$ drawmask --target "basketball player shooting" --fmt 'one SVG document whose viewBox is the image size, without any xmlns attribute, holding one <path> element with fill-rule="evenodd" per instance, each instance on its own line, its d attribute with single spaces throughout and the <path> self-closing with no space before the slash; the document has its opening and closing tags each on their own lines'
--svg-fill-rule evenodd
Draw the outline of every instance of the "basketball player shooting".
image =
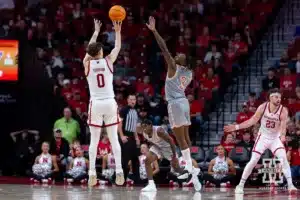
<svg viewBox="0 0 300 200">
<path fill-rule="evenodd" d="M 261 127 L 260 125 L 259 134 L 254 145 L 251 158 L 244 170 L 239 185 L 235 188 L 235 193 L 239 194 L 243 194 L 244 185 L 247 179 L 256 165 L 264 151 L 268 149 L 272 151 L 274 156 L 275 156 L 282 161 L 283 172 L 286 178 L 288 185 L 288 191 L 291 193 L 296 192 L 297 190 L 292 182 L 291 172 L 283 142 L 285 142 L 286 128 L 288 117 L 288 111 L 281 103 L 281 95 L 279 89 L 271 89 L 269 95 L 269 102 L 264 103 L 259 106 L 255 114 L 248 120 L 240 124 L 236 125 L 228 125 L 224 127 L 224 132 L 231 132 L 240 130 L 248 128 L 252 126 L 260 121 Z"/>
<path fill-rule="evenodd" d="M 200 189 L 196 187 L 200 184 L 196 183 L 199 181 L 196 177 L 196 170 L 193 169 L 192 161 L 189 147 L 190 143 L 189 135 L 190 115 L 190 110 L 189 103 L 185 95 L 185 88 L 189 85 L 191 81 L 193 76 L 192 69 L 187 66 L 186 60 L 186 56 L 183 54 L 179 54 L 173 58 L 169 51 L 163 38 L 160 36 L 155 27 L 155 21 L 154 17 L 150 17 L 147 26 L 153 33 L 159 46 L 161 50 L 168 67 L 167 75 L 165 83 L 165 91 L 166 99 L 168 103 L 168 107 L 169 121 L 172 129 L 175 135 L 177 141 L 180 147 L 183 157 L 186 162 L 186 168 L 178 178 L 181 179 L 187 179 L 187 183 L 192 178 L 196 190 L 199 191 Z"/>
<path fill-rule="evenodd" d="M 124 185 L 124 177 L 121 162 L 121 148 L 118 139 L 117 126 L 119 122 L 118 113 L 118 107 L 114 98 L 113 81 L 113 65 L 118 55 L 121 48 L 121 22 L 117 21 L 113 21 L 113 25 L 116 33 L 115 46 L 109 55 L 103 58 L 103 49 L 101 43 L 96 42 L 102 23 L 98 20 L 94 20 L 95 31 L 88 45 L 86 54 L 83 62 L 90 92 L 90 98 L 88 119 L 88 123 L 91 133 L 89 151 L 90 166 L 89 167 L 89 186 L 93 186 L 97 184 L 97 179 L 95 166 L 98 142 L 99 142 L 102 126 L 104 121 L 110 143 L 112 147 L 112 151 L 115 157 L 116 167 L 116 185 Z"/>
</svg>

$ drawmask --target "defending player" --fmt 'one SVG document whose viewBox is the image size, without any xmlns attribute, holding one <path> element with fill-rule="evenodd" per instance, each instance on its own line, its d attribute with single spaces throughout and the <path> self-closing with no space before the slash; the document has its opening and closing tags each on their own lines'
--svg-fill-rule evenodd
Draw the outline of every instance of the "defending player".
<svg viewBox="0 0 300 200">
<path fill-rule="evenodd" d="M 90 161 L 89 172 L 89 186 L 93 186 L 97 184 L 97 179 L 95 167 L 95 163 L 97 151 L 97 146 L 100 138 L 101 130 L 104 121 L 108 137 L 112 146 L 112 150 L 115 157 L 116 165 L 116 185 L 123 185 L 124 181 L 124 177 L 121 162 L 121 148 L 118 140 L 117 125 L 119 123 L 118 114 L 118 107 L 114 97 L 115 97 L 113 87 L 113 64 L 115 61 L 121 48 L 121 22 L 112 21 L 116 34 L 115 46 L 109 55 L 103 58 L 103 51 L 101 43 L 96 42 L 102 23 L 98 20 L 94 20 L 95 30 L 87 48 L 87 53 L 83 61 L 90 92 L 90 97 L 88 123 L 90 129 L 91 135 L 89 150 L 89 157 Z"/>
<path fill-rule="evenodd" d="M 157 191 L 156 186 L 153 180 L 153 170 L 151 164 L 155 161 L 159 159 L 164 158 L 170 161 L 172 166 L 175 170 L 179 170 L 178 167 L 179 165 L 178 160 L 176 156 L 176 148 L 174 143 L 170 136 L 168 135 L 162 127 L 158 126 L 153 126 L 151 121 L 146 119 L 146 120 L 142 121 L 141 126 L 143 130 L 143 134 L 145 139 L 152 145 L 146 158 L 146 170 L 148 178 L 148 185 L 144 188 L 141 190 L 144 192 L 152 192 Z M 198 185 L 194 186 L 197 191 L 201 190 L 201 184 L 196 174 L 194 178 L 193 176 L 193 183 Z"/>
<path fill-rule="evenodd" d="M 168 111 L 170 124 L 182 153 L 183 157 L 187 164 L 185 169 L 179 179 L 187 179 L 188 182 L 192 176 L 191 175 L 194 171 L 193 169 L 191 156 L 189 147 L 190 143 L 189 135 L 190 115 L 190 110 L 189 103 L 185 95 L 185 89 L 190 83 L 192 79 L 193 75 L 192 71 L 187 65 L 186 61 L 186 57 L 184 54 L 180 54 L 174 58 L 173 58 L 168 49 L 163 39 L 156 30 L 155 25 L 155 19 L 152 17 L 150 17 L 147 26 L 153 33 L 160 48 L 162 52 L 168 67 L 167 75 L 165 83 L 165 89 L 166 99 L 168 102 Z"/>
<path fill-rule="evenodd" d="M 285 141 L 286 127 L 287 122 L 288 118 L 288 110 L 281 105 L 281 95 L 279 89 L 271 89 L 269 95 L 269 102 L 264 103 L 259 106 L 255 114 L 248 120 L 240 124 L 236 125 L 228 125 L 224 127 L 224 132 L 230 132 L 248 128 L 252 126 L 260 121 L 261 125 L 259 130 L 259 134 L 253 147 L 251 159 L 246 166 L 243 172 L 242 177 L 239 184 L 236 188 L 235 192 L 239 194 L 243 193 L 244 184 L 259 160 L 264 151 L 268 149 L 272 151 L 274 156 L 282 160 L 283 172 L 287 180 L 288 184 L 288 188 L 289 192 L 293 192 L 297 191 L 292 182 L 291 172 L 289 164 L 287 158 L 285 149 L 283 143 L 281 143 Z"/>
</svg>

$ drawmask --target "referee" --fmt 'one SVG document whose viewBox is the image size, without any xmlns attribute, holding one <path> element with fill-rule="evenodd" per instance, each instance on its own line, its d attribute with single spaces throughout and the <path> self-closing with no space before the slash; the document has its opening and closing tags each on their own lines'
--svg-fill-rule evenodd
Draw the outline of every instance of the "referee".
<svg viewBox="0 0 300 200">
<path fill-rule="evenodd" d="M 136 100 L 136 96 L 134 95 L 129 95 L 127 99 L 127 106 L 126 106 L 120 110 L 120 116 L 123 122 L 119 124 L 119 135 L 121 140 L 122 154 L 122 168 L 123 166 L 125 181 L 126 179 L 129 171 L 128 166 L 129 161 L 131 160 L 132 165 L 133 179 L 135 181 L 137 176 L 139 173 L 138 168 L 139 170 L 138 161 L 138 150 L 137 146 L 138 146 L 140 142 L 136 132 L 136 129 L 138 121 L 138 114 L 136 108 L 135 110 Z"/>
</svg>

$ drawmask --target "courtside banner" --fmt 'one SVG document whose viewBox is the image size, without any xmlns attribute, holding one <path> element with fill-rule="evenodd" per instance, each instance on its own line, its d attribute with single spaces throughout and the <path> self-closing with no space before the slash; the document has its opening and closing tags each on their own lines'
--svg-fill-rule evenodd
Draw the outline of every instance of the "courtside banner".
<svg viewBox="0 0 300 200">
<path fill-rule="evenodd" d="M 0 40 L 0 81 L 17 81 L 18 79 L 18 50 L 19 42 L 16 40 Z"/>
</svg>

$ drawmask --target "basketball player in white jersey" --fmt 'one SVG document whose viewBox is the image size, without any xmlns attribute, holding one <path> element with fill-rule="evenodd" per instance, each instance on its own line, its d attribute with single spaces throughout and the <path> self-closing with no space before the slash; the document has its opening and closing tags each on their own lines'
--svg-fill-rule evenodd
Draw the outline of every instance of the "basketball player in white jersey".
<svg viewBox="0 0 300 200">
<path fill-rule="evenodd" d="M 113 25 L 115 30 L 115 46 L 109 55 L 104 58 L 103 53 L 102 45 L 96 41 L 102 24 L 99 20 L 94 20 L 95 31 L 91 39 L 87 48 L 87 53 L 83 61 L 90 92 L 90 99 L 88 120 L 88 124 L 90 129 L 91 135 L 89 150 L 89 157 L 90 161 L 89 172 L 89 186 L 93 186 L 97 184 L 97 179 L 95 165 L 98 144 L 101 132 L 101 127 L 106 127 L 108 137 L 110 141 L 116 162 L 116 185 L 124 185 L 124 177 L 121 162 L 121 148 L 118 139 L 117 126 L 119 122 L 118 113 L 118 107 L 114 97 L 115 97 L 113 87 L 113 64 L 117 58 L 118 55 L 121 48 L 121 22 L 113 21 Z"/>
<path fill-rule="evenodd" d="M 236 188 L 235 192 L 238 194 L 243 194 L 244 185 L 247 179 L 256 165 L 264 151 L 268 149 L 272 151 L 274 156 L 281 160 L 284 174 L 287 180 L 288 184 L 288 191 L 291 193 L 297 191 L 292 182 L 291 172 L 283 142 L 285 142 L 286 129 L 286 125 L 288 120 L 288 111 L 285 107 L 281 105 L 281 95 L 279 89 L 271 89 L 269 95 L 269 102 L 266 102 L 260 105 L 253 116 L 248 120 L 240 124 L 234 125 L 228 125 L 224 127 L 224 132 L 231 132 L 247 128 L 252 126 L 260 121 L 261 125 L 259 131 L 259 133 L 254 145 L 251 158 L 244 170 L 239 184 Z"/>
<path fill-rule="evenodd" d="M 150 149 L 145 161 L 146 169 L 148 180 L 148 185 L 142 189 L 142 192 L 153 192 L 157 191 L 156 186 L 153 179 L 153 170 L 151 164 L 156 160 L 164 158 L 170 161 L 172 166 L 174 170 L 178 172 L 183 171 L 177 167 L 179 167 L 178 160 L 176 154 L 176 147 L 173 140 L 165 131 L 162 127 L 158 126 L 153 126 L 151 121 L 146 119 L 140 123 L 143 131 L 144 138 L 152 145 Z M 192 177 L 194 185 L 196 191 L 200 191 L 202 186 L 196 174 Z"/>
</svg>

